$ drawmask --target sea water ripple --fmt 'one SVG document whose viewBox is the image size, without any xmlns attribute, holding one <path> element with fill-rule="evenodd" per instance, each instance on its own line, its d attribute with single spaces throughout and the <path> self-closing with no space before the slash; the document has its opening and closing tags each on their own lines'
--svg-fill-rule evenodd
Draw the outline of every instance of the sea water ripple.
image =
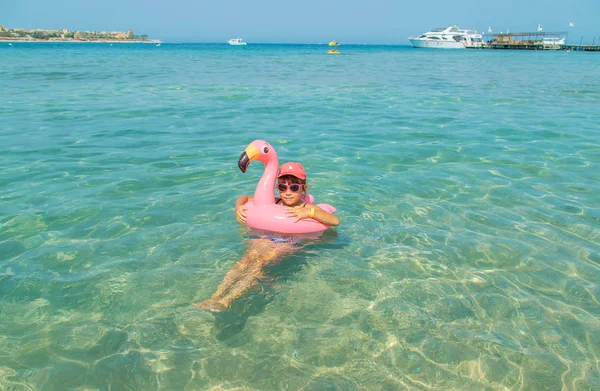
<svg viewBox="0 0 600 391">
<path fill-rule="evenodd" d="M 581 390 L 600 388 L 600 302 L 600 131 L 598 63 L 594 54 L 554 52 L 436 51 L 384 46 L 342 46 L 342 55 L 328 56 L 324 45 L 250 45 L 239 49 L 222 45 L 163 44 L 160 48 L 149 45 L 16 44 L 0 48 L 4 66 L 0 78 L 0 140 L 4 148 L 0 160 L 0 387 L 30 389 L 338 389 L 558 389 Z M 334 232 L 272 270 L 272 282 L 235 303 L 231 311 L 216 316 L 193 309 L 191 303 L 207 298 L 245 249 L 245 231 L 236 224 L 232 209 L 237 195 L 251 192 L 262 171 L 256 164 L 243 176 L 235 163 L 248 142 L 258 138 L 270 141 L 284 160 L 301 160 L 307 169 L 314 196 L 337 207 L 343 224 Z"/>
</svg>

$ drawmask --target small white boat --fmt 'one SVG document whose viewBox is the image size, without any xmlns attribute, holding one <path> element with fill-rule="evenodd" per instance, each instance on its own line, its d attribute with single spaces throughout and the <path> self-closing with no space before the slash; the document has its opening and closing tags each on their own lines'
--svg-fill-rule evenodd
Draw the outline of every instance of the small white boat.
<svg viewBox="0 0 600 391">
<path fill-rule="evenodd" d="M 427 48 L 452 49 L 479 48 L 483 46 L 483 37 L 475 30 L 467 30 L 461 29 L 457 26 L 452 26 L 445 28 L 435 28 L 430 31 L 423 34 L 418 37 L 408 37 L 414 48 Z"/>
<path fill-rule="evenodd" d="M 232 38 L 234 39 L 230 39 L 226 42 L 230 45 L 239 46 L 247 45 L 246 42 L 243 42 L 242 38 Z"/>
<path fill-rule="evenodd" d="M 541 46 L 545 50 L 560 50 L 564 46 L 566 42 L 566 38 L 543 38 L 541 42 L 536 42 L 536 44 Z"/>
</svg>

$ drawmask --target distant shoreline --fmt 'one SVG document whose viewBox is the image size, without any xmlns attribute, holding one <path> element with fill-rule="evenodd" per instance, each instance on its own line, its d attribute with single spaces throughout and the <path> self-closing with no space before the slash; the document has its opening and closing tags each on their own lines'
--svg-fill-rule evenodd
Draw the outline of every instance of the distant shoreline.
<svg viewBox="0 0 600 391">
<path fill-rule="evenodd" d="M 159 40 L 76 40 L 72 39 L 70 40 L 54 39 L 50 40 L 42 39 L 4 39 L 0 37 L 0 42 L 19 43 L 143 43 L 154 44 L 163 43 Z"/>
<path fill-rule="evenodd" d="M 157 44 L 162 42 L 160 40 L 150 39 L 146 34 L 135 35 L 130 28 L 127 32 L 115 31 L 110 32 L 102 31 L 71 31 L 67 29 L 50 30 L 38 29 L 7 28 L 0 24 L 0 42 L 7 42 L 11 43 L 24 42 L 50 42 L 103 43 L 144 43 Z"/>
</svg>

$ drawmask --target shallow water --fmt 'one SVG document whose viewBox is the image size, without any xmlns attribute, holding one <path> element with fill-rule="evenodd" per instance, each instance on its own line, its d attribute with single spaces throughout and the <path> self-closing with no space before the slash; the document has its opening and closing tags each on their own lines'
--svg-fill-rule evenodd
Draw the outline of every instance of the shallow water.
<svg viewBox="0 0 600 391">
<path fill-rule="evenodd" d="M 327 56 L 325 45 L 202 45 L 0 44 L 0 119 L 0 207 L 0 388 L 51 390 L 98 389 L 337 389 L 586 390 L 600 388 L 600 287 L 600 128 L 600 65 L 594 53 L 417 50 L 405 47 L 343 46 L 341 55 Z M 231 310 L 215 315 L 190 306 L 209 297 L 228 270 L 244 252 L 247 234 L 235 221 L 233 206 L 237 195 L 251 193 L 263 170 L 256 162 L 244 176 L 235 165 L 241 152 L 254 139 L 267 139 L 282 159 L 301 161 L 307 169 L 312 195 L 337 207 L 342 226 L 270 270 L 271 283 L 235 302 Z"/>
</svg>

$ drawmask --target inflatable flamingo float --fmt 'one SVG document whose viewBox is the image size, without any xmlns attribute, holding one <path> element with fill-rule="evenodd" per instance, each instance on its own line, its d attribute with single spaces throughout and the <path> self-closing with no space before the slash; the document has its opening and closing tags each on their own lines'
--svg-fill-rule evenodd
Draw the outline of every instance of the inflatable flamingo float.
<svg viewBox="0 0 600 391">
<path fill-rule="evenodd" d="M 296 222 L 294 218 L 288 217 L 285 212 L 287 206 L 275 204 L 274 190 L 279 168 L 279 159 L 275 150 L 268 142 L 261 140 L 256 140 L 249 144 L 241 155 L 237 165 L 244 174 L 252 161 L 261 161 L 264 165 L 264 171 L 254 193 L 254 200 L 246 203 L 247 209 L 246 225 L 258 229 L 291 234 L 317 232 L 325 230 L 331 227 L 311 218 L 302 219 Z M 329 213 L 333 213 L 337 210 L 332 206 L 327 204 L 316 205 Z M 308 194 L 303 198 L 306 203 L 313 203 L 315 198 Z"/>
</svg>

